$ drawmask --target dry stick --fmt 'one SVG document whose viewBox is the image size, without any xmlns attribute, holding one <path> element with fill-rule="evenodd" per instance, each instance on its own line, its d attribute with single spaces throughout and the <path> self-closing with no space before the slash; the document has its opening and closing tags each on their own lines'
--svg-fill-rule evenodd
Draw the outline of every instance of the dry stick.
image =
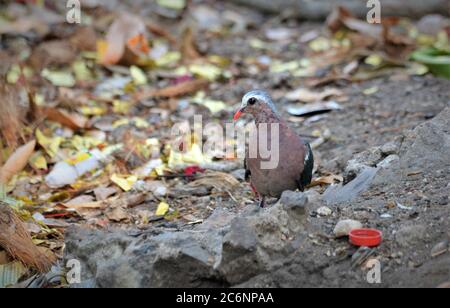
<svg viewBox="0 0 450 308">
<path fill-rule="evenodd" d="M 22 221 L 15 213 L 8 204 L 0 201 L 0 246 L 4 248 L 12 257 L 20 261 L 25 265 L 33 268 L 43 273 L 49 271 L 54 260 L 40 251 L 38 247 L 33 242 L 30 235 L 26 229 Z"/>
</svg>

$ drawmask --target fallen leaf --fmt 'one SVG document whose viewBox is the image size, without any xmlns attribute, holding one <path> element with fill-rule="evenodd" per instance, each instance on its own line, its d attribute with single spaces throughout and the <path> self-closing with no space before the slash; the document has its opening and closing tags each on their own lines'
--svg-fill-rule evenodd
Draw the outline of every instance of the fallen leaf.
<svg viewBox="0 0 450 308">
<path fill-rule="evenodd" d="M 300 88 L 286 94 L 286 99 L 293 101 L 300 101 L 308 103 L 312 103 L 319 102 L 331 97 L 339 97 L 343 96 L 343 92 L 341 90 L 334 88 L 326 89 L 325 91 L 317 92 L 309 90 L 305 88 Z"/>
<path fill-rule="evenodd" d="M 312 187 L 326 185 L 331 185 L 336 183 L 340 183 L 344 180 L 342 176 L 336 175 L 328 175 L 330 176 L 325 176 L 314 179 L 308 187 Z"/>
<path fill-rule="evenodd" d="M 134 56 L 139 57 L 141 53 L 145 53 L 149 50 L 147 41 L 145 40 L 146 26 L 140 17 L 127 13 L 121 13 L 110 27 L 106 36 L 106 41 L 100 41 L 98 45 L 99 63 L 106 65 L 118 64 L 124 57 L 127 49 L 130 49 L 131 53 L 134 53 Z"/>
<path fill-rule="evenodd" d="M 117 222 L 125 221 L 129 219 L 129 215 L 128 214 L 123 208 L 119 207 L 118 207 L 111 210 L 106 213 L 107 218 L 112 221 Z"/>
<path fill-rule="evenodd" d="M 214 81 L 221 77 L 223 73 L 222 69 L 212 64 L 202 63 L 204 64 L 193 64 L 189 67 L 189 71 L 196 76 L 206 79 L 210 81 Z"/>
<path fill-rule="evenodd" d="M 131 190 L 134 183 L 136 183 L 138 179 L 137 178 L 136 176 L 132 176 L 125 178 L 120 176 L 116 174 L 113 174 L 111 177 L 111 181 L 117 185 L 123 190 L 126 191 L 126 192 Z"/>
<path fill-rule="evenodd" d="M 160 6 L 171 9 L 177 10 L 181 10 L 185 8 L 186 6 L 186 0 L 157 0 L 157 2 Z"/>
<path fill-rule="evenodd" d="M 60 87 L 69 87 L 67 88 L 73 87 L 76 83 L 76 81 L 74 77 L 70 71 L 58 71 L 46 69 L 44 69 L 41 74 L 41 76 L 45 78 L 49 81 L 55 86 Z"/>
<path fill-rule="evenodd" d="M 209 81 L 202 79 L 196 80 L 188 81 L 172 86 L 158 90 L 154 90 L 146 91 L 139 93 L 134 96 L 135 100 L 144 100 L 149 98 L 158 97 L 165 97 L 172 98 L 182 96 L 193 93 L 205 88 L 209 85 Z"/>
<path fill-rule="evenodd" d="M 28 161 L 33 153 L 36 145 L 36 140 L 32 140 L 32 141 L 17 149 L 9 158 L 0 170 L 0 183 L 6 184 L 10 181 L 12 177 L 18 173 L 23 170 L 28 163 Z"/>
<path fill-rule="evenodd" d="M 145 74 L 139 67 L 135 66 L 131 66 L 130 69 L 130 74 L 133 79 L 134 83 L 139 86 L 140 85 L 146 85 L 148 82 L 147 76 Z"/>
<path fill-rule="evenodd" d="M 86 127 L 88 120 L 83 116 L 76 113 L 70 113 L 66 111 L 50 107 L 44 107 L 40 109 L 43 115 L 44 115 L 50 120 L 61 124 L 73 130 L 81 129 Z"/>
<path fill-rule="evenodd" d="M 50 138 L 46 136 L 38 129 L 37 129 L 35 133 L 37 141 L 45 150 L 50 157 L 53 158 L 55 157 L 59 150 L 60 144 L 62 143 L 63 139 L 64 138 L 57 136 L 59 137 Z"/>
<path fill-rule="evenodd" d="M 163 216 L 168 212 L 170 205 L 165 202 L 161 202 L 158 206 L 158 207 L 155 213 L 156 216 Z"/>
<path fill-rule="evenodd" d="M 42 151 L 38 151 L 32 155 L 29 160 L 30 165 L 34 168 L 40 170 L 48 170 L 48 166 L 47 161 Z"/>
<path fill-rule="evenodd" d="M 191 27 L 187 27 L 189 28 L 186 28 L 182 36 L 182 41 L 180 50 L 183 58 L 184 63 L 188 63 L 201 57 L 199 52 L 195 43 L 194 35 L 193 31 Z"/>
<path fill-rule="evenodd" d="M 97 201 L 103 201 L 107 199 L 111 196 L 117 193 L 118 193 L 118 189 L 115 187 L 99 187 L 95 189 L 94 190 L 94 194 L 96 198 Z"/>
</svg>

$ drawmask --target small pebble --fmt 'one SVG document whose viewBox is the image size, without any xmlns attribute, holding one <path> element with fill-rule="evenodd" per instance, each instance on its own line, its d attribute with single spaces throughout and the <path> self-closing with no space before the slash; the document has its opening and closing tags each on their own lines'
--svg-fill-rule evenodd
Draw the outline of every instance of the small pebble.
<svg viewBox="0 0 450 308">
<path fill-rule="evenodd" d="M 324 207 L 319 208 L 317 211 L 318 215 L 323 216 L 330 216 L 332 214 L 332 210 L 329 208 L 324 206 Z"/>
<path fill-rule="evenodd" d="M 359 221 L 351 220 L 341 220 L 343 221 L 339 221 L 334 230 L 334 233 L 337 238 L 348 236 L 352 230 L 356 229 L 360 229 L 364 227 L 363 226 Z"/>
</svg>

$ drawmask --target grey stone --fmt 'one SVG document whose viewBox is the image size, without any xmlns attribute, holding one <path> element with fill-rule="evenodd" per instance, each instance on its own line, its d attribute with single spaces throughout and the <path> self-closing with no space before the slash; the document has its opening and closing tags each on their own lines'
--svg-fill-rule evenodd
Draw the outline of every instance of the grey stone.
<svg viewBox="0 0 450 308">
<path fill-rule="evenodd" d="M 336 237 L 344 237 L 349 235 L 351 231 L 356 229 L 360 229 L 364 226 L 358 221 L 352 220 L 341 220 L 343 221 L 339 221 L 333 231 Z"/>
<path fill-rule="evenodd" d="M 308 203 L 308 199 L 307 195 L 301 192 L 285 191 L 282 195 L 279 201 L 287 211 L 293 212 L 299 215 L 302 215 L 306 213 L 305 208 Z"/>
<path fill-rule="evenodd" d="M 77 228 L 72 228 L 67 231 L 65 260 L 76 259 L 82 263 L 82 281 L 95 280 L 98 287 L 183 287 L 222 286 L 220 280 L 215 281 L 216 273 L 213 268 L 214 263 L 218 261 L 221 251 L 222 234 L 218 231 L 210 230 L 207 234 L 187 231 L 176 233 L 164 232 L 158 235 L 151 235 L 144 233 L 135 235 L 122 231 L 106 232 L 85 230 Z"/>
<path fill-rule="evenodd" d="M 383 154 L 387 156 L 397 154 L 399 153 L 403 139 L 403 136 L 396 138 L 395 140 L 387 143 L 381 147 L 381 150 Z"/>
<path fill-rule="evenodd" d="M 400 152 L 402 164 L 402 168 L 406 170 L 415 169 L 421 169 L 425 168 L 429 170 L 450 168 L 450 161 L 449 157 L 450 149 L 450 128 L 449 124 L 450 114 L 450 108 L 447 108 L 432 120 L 420 125 L 413 131 L 408 134 Z"/>
<path fill-rule="evenodd" d="M 400 161 L 400 157 L 397 155 L 391 155 L 387 157 L 377 165 L 377 167 L 385 169 L 389 168 L 395 163 Z"/>
</svg>

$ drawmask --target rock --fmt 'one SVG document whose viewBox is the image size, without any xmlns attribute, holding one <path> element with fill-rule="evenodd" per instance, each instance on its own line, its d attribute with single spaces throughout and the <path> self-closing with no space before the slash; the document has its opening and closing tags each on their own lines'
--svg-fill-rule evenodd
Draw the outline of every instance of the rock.
<svg viewBox="0 0 450 308">
<path fill-rule="evenodd" d="M 231 285 L 239 283 L 247 280 L 254 276 L 264 268 L 257 254 L 257 238 L 253 228 L 248 223 L 247 219 L 243 218 L 238 218 L 233 223 L 228 234 L 225 237 L 223 241 L 223 247 L 222 258 L 220 266 L 220 271 Z"/>
<path fill-rule="evenodd" d="M 289 211 L 295 212 L 300 215 L 304 215 L 306 211 L 305 212 L 305 208 L 308 203 L 308 197 L 303 193 L 300 192 L 284 191 L 279 201 L 279 203 L 283 205 L 283 207 Z"/>
<path fill-rule="evenodd" d="M 367 167 L 352 181 L 344 186 L 342 184 L 338 185 L 331 185 L 325 192 L 323 196 L 323 200 L 327 202 L 327 204 L 334 204 L 352 201 L 354 199 L 363 192 L 367 190 L 371 186 L 372 182 L 378 171 L 378 168 Z"/>
<path fill-rule="evenodd" d="M 216 278 L 217 273 L 213 268 L 220 255 L 223 234 L 218 230 L 210 230 L 206 233 L 192 232 L 187 231 L 178 233 L 164 232 L 156 235 L 148 233 L 137 233 L 121 231 L 108 232 L 89 230 L 84 230 L 80 228 L 68 228 L 66 235 L 66 241 L 65 260 L 76 259 L 82 263 L 82 282 L 94 279 L 96 287 L 122 287 L 126 288 L 137 287 L 216 287 L 223 286 L 222 282 Z"/>
<path fill-rule="evenodd" d="M 402 247 L 408 247 L 416 245 L 425 238 L 426 231 L 426 227 L 422 225 L 406 225 L 401 228 L 396 234 L 395 239 L 398 245 Z"/>
<path fill-rule="evenodd" d="M 400 161 L 400 157 L 397 155 L 391 155 L 387 157 L 377 165 L 378 168 L 382 168 L 385 169 L 389 168 L 395 163 Z"/>
<path fill-rule="evenodd" d="M 83 284 L 93 279 L 97 287 L 219 287 L 235 285 L 246 281 L 279 265 L 280 260 L 295 252 L 305 237 L 305 208 L 308 198 L 302 193 L 285 193 L 284 204 L 280 202 L 270 208 L 243 212 L 239 216 L 218 208 L 205 223 L 197 226 L 193 229 L 180 232 L 156 231 L 120 231 L 108 232 L 70 228 L 66 232 L 66 241 L 65 260 L 76 259 L 81 261 L 83 270 L 82 277 Z"/>
<path fill-rule="evenodd" d="M 400 150 L 402 142 L 403 142 L 403 136 L 399 137 L 397 137 L 394 141 L 386 143 L 386 144 L 381 147 L 381 152 L 386 156 L 398 154 Z"/>
<path fill-rule="evenodd" d="M 337 238 L 348 236 L 351 231 L 355 229 L 359 229 L 363 228 L 363 226 L 359 221 L 351 220 L 341 220 L 343 221 L 339 221 L 334 229 L 334 233 Z"/>
<path fill-rule="evenodd" d="M 450 241 L 446 240 L 435 245 L 431 251 L 431 257 L 434 258 L 442 255 L 448 252 L 449 252 L 449 242 Z"/>
<path fill-rule="evenodd" d="M 449 128 L 450 108 L 447 108 L 433 119 L 419 126 L 413 131 L 407 134 L 400 153 L 401 159 L 401 167 L 406 170 L 422 170 L 425 165 L 427 170 L 437 170 L 450 167 L 450 161 L 448 158 L 448 153 L 450 153 L 450 133 Z"/>
<path fill-rule="evenodd" d="M 325 206 L 323 207 L 319 207 L 321 208 L 317 209 L 317 213 L 318 215 L 326 217 L 326 216 L 330 216 L 332 214 L 332 210 L 329 208 Z"/>
</svg>

